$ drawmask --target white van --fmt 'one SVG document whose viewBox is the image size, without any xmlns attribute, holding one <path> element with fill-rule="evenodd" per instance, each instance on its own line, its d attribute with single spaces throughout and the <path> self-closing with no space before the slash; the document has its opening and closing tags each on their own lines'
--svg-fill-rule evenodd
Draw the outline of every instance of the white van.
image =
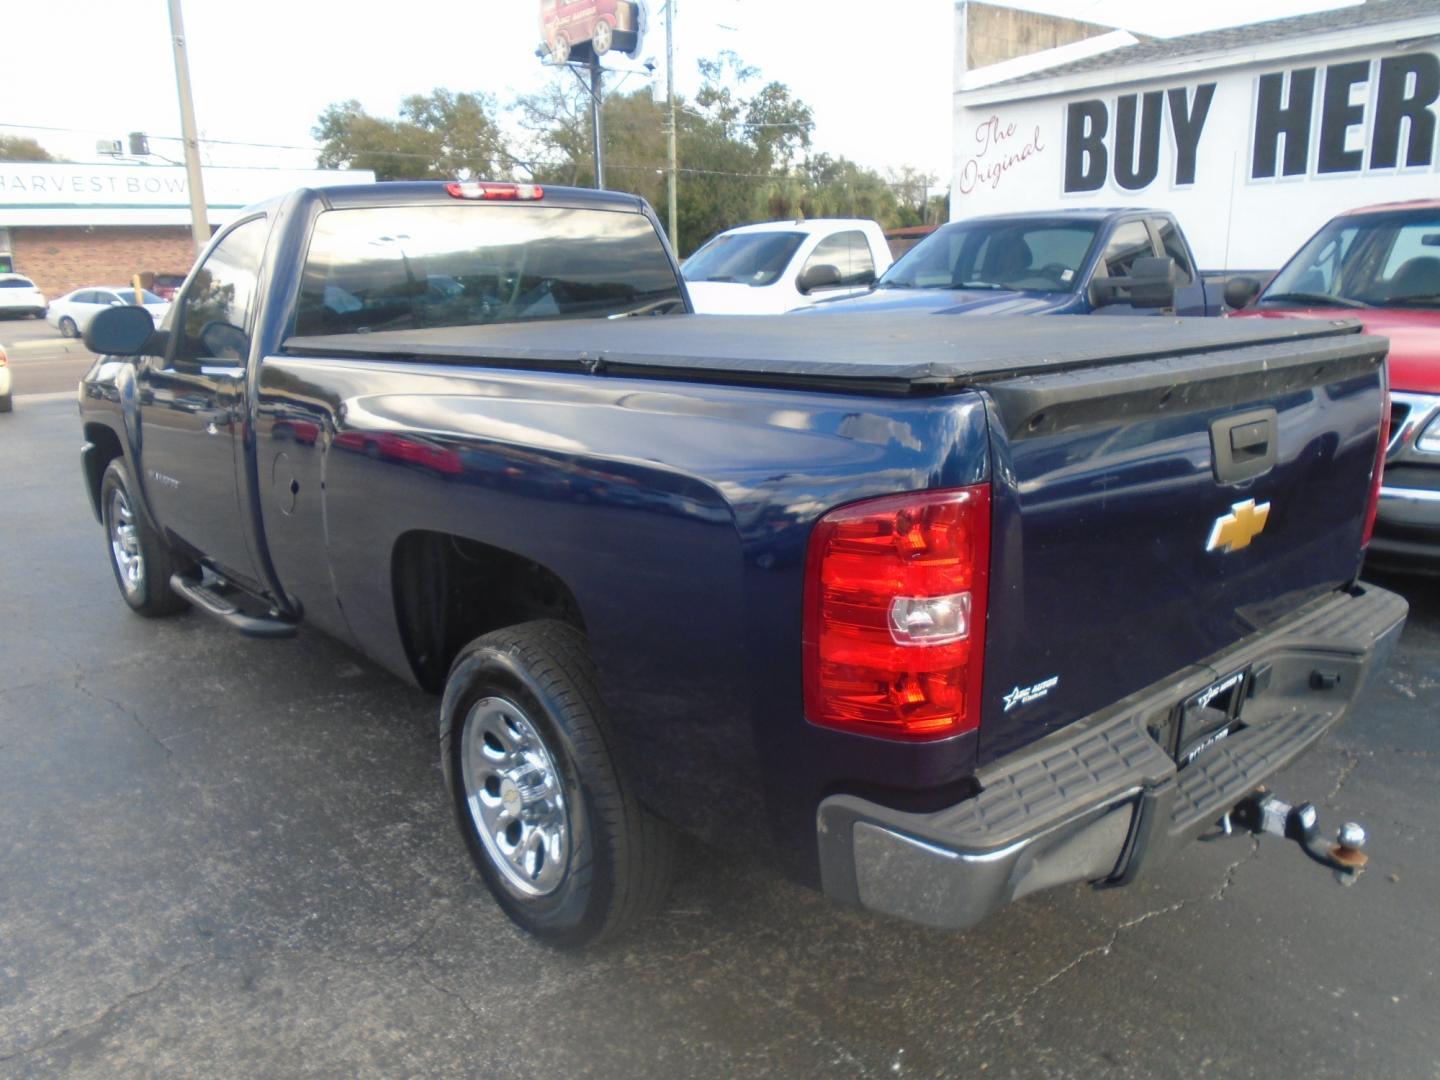
<svg viewBox="0 0 1440 1080">
<path fill-rule="evenodd" d="M 779 314 L 831 299 L 865 293 L 893 261 L 883 231 L 876 221 L 861 219 L 814 219 L 746 225 L 718 234 L 681 265 L 694 310 L 701 314 Z"/>
</svg>

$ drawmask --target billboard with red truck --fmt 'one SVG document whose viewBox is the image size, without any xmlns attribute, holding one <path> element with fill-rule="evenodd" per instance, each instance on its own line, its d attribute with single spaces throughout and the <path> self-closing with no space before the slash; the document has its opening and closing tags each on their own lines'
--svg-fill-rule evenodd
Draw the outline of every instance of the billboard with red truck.
<svg viewBox="0 0 1440 1080">
<path fill-rule="evenodd" d="M 635 57 L 643 40 L 645 11 L 642 5 L 634 0 L 540 0 L 540 23 L 542 38 L 553 63 L 562 64 L 575 60 L 585 61 L 602 56 L 614 50 Z"/>
</svg>

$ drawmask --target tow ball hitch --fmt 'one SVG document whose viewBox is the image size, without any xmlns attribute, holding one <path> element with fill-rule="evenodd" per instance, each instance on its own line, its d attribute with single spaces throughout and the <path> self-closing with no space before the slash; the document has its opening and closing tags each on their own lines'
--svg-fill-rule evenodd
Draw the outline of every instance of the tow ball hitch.
<svg viewBox="0 0 1440 1080">
<path fill-rule="evenodd" d="M 1328 843 L 1322 837 L 1316 808 L 1309 802 L 1293 806 L 1261 789 L 1240 802 L 1222 821 L 1222 827 L 1227 834 L 1235 826 L 1257 834 L 1266 834 L 1296 841 L 1310 858 L 1333 871 L 1342 885 L 1352 885 L 1367 864 L 1368 856 L 1363 850 L 1366 840 L 1365 830 L 1356 822 L 1346 822 L 1338 829 L 1335 843 Z"/>
</svg>

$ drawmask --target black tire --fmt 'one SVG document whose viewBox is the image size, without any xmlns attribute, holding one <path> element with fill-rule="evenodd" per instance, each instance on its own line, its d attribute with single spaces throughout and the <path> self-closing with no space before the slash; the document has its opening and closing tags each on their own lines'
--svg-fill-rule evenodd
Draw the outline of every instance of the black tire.
<svg viewBox="0 0 1440 1080">
<path fill-rule="evenodd" d="M 548 620 L 525 623 L 485 635 L 463 648 L 452 666 L 441 706 L 442 764 L 460 830 L 479 872 L 502 909 L 521 928 L 551 945 L 570 948 L 586 947 L 620 935 L 662 904 L 673 869 L 675 841 L 673 830 L 640 806 L 618 764 L 584 635 L 569 624 Z M 526 895 L 507 879 L 507 872 L 482 842 L 466 789 L 464 744 L 487 701 L 517 706 L 557 768 L 565 806 L 568 854 L 559 883 L 544 895 Z"/>
<path fill-rule="evenodd" d="M 131 608 L 142 616 L 157 617 L 175 614 L 188 608 L 188 603 L 170 588 L 169 581 L 172 574 L 189 566 L 176 556 L 146 521 L 133 494 L 134 489 L 122 458 L 114 458 L 108 465 L 103 475 L 100 493 L 100 502 L 109 562 L 122 597 Z M 141 575 L 138 583 L 128 581 L 114 547 L 118 506 L 116 499 L 117 492 L 123 500 L 130 517 L 129 523 L 141 565 Z"/>
<path fill-rule="evenodd" d="M 62 337 L 67 338 L 75 338 L 79 337 L 79 333 L 77 325 L 71 317 L 67 316 L 62 316 L 58 322 L 58 328 Z"/>
<path fill-rule="evenodd" d="M 0 413 L 8 413 L 12 411 L 13 407 L 13 401 L 11 393 L 0 397 Z"/>
</svg>

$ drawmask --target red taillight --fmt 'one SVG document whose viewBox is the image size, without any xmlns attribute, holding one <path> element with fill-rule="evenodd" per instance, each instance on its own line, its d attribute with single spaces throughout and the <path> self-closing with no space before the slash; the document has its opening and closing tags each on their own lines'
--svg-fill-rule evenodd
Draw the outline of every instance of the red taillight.
<svg viewBox="0 0 1440 1080">
<path fill-rule="evenodd" d="M 530 201 L 542 199 L 544 192 L 543 187 L 536 185 L 528 185 L 509 183 L 493 183 L 474 181 L 449 182 L 445 186 L 448 194 L 457 198 L 483 200 L 509 200 Z"/>
<path fill-rule="evenodd" d="M 1384 397 L 1379 429 L 1379 443 L 1371 480 L 1370 492 L 1362 538 L 1362 548 L 1368 547 L 1373 535 L 1378 509 L 1379 496 L 1383 478 L 1384 464 L 1389 441 L 1390 431 L 1391 399 L 1387 388 Z"/>
<path fill-rule="evenodd" d="M 804 696 L 807 719 L 818 725 L 897 739 L 938 739 L 974 730 L 979 724 L 989 562 L 990 487 L 984 484 L 959 489 L 879 498 L 844 507 L 822 517 L 813 530 L 808 549 L 804 622 Z"/>
</svg>

